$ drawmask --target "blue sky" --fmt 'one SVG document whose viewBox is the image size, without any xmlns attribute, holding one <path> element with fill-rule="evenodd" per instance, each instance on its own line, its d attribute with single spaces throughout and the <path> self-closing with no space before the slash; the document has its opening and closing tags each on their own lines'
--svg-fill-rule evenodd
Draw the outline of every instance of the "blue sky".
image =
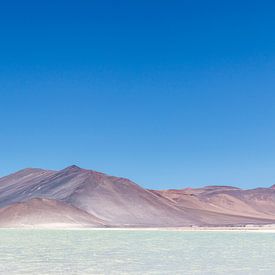
<svg viewBox="0 0 275 275">
<path fill-rule="evenodd" d="M 37 167 L 57 169 L 73 164 L 119 176 L 128 177 L 147 188 L 182 188 L 187 186 L 220 185 L 234 185 L 246 188 L 258 186 L 269 186 L 275 183 L 275 6 L 274 1 L 125 1 L 58 1 L 2 1 L 0 9 L 0 172 L 2 176 L 25 167 Z"/>
</svg>

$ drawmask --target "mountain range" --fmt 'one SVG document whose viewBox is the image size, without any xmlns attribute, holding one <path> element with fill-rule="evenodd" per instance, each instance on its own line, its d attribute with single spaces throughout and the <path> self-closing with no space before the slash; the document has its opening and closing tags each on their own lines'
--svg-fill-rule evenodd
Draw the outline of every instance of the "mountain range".
<svg viewBox="0 0 275 275">
<path fill-rule="evenodd" d="M 225 226 L 238 226 L 275 224 L 275 186 L 268 188 L 260 188 L 245 190 L 230 186 L 208 186 L 201 188 L 187 188 L 179 190 L 148 190 L 125 178 L 110 176 L 96 171 L 83 169 L 74 165 L 59 171 L 55 171 L 32 168 L 24 169 L 0 179 L 0 227 L 77 227 L 152 227 Z"/>
</svg>

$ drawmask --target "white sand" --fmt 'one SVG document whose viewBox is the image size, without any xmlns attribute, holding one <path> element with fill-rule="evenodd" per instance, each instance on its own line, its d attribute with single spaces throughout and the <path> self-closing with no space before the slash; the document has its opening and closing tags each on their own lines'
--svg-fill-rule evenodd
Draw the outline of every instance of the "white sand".
<svg viewBox="0 0 275 275">
<path fill-rule="evenodd" d="M 223 232 L 252 232 L 271 233 L 275 233 L 275 225 L 253 226 L 252 225 L 240 227 L 199 227 L 195 226 L 191 227 L 159 227 L 155 228 L 149 227 L 120 227 L 98 228 L 78 227 L 74 227 L 70 224 L 58 223 L 53 224 L 49 224 L 29 225 L 23 225 L 16 227 L 4 228 L 0 228 L 0 229 L 27 229 L 46 230 L 44 229 L 51 230 L 79 230 L 102 231 L 174 231 L 197 232 L 216 232 L 214 231 Z"/>
</svg>

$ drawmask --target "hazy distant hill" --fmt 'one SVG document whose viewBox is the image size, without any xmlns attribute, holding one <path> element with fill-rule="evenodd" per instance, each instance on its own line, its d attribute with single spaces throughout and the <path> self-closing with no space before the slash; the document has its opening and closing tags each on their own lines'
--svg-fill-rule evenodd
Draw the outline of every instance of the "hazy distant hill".
<svg viewBox="0 0 275 275">
<path fill-rule="evenodd" d="M 144 189 L 127 179 L 115 177 L 90 170 L 82 169 L 76 166 L 71 166 L 59 171 L 51 171 L 28 168 L 0 179 L 0 226 L 5 227 L 28 226 L 36 226 L 95 227 L 111 226 L 120 227 L 158 227 L 189 226 L 193 225 L 200 226 L 207 226 L 257 224 L 275 223 L 275 188 L 261 188 L 250 190 L 243 190 L 228 186 L 213 186 L 197 189 L 169 190 L 158 191 Z"/>
</svg>

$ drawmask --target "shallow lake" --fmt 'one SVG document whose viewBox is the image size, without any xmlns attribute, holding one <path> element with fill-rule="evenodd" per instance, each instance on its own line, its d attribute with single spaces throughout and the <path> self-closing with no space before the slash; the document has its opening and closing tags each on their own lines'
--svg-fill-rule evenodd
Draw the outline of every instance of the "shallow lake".
<svg viewBox="0 0 275 275">
<path fill-rule="evenodd" d="M 275 233 L 239 232 L 189 232 L 175 231 L 101 230 L 19 230 L 15 229 L 11 230 L 1 229 L 0 234 L 0 274 L 275 274 Z"/>
</svg>

